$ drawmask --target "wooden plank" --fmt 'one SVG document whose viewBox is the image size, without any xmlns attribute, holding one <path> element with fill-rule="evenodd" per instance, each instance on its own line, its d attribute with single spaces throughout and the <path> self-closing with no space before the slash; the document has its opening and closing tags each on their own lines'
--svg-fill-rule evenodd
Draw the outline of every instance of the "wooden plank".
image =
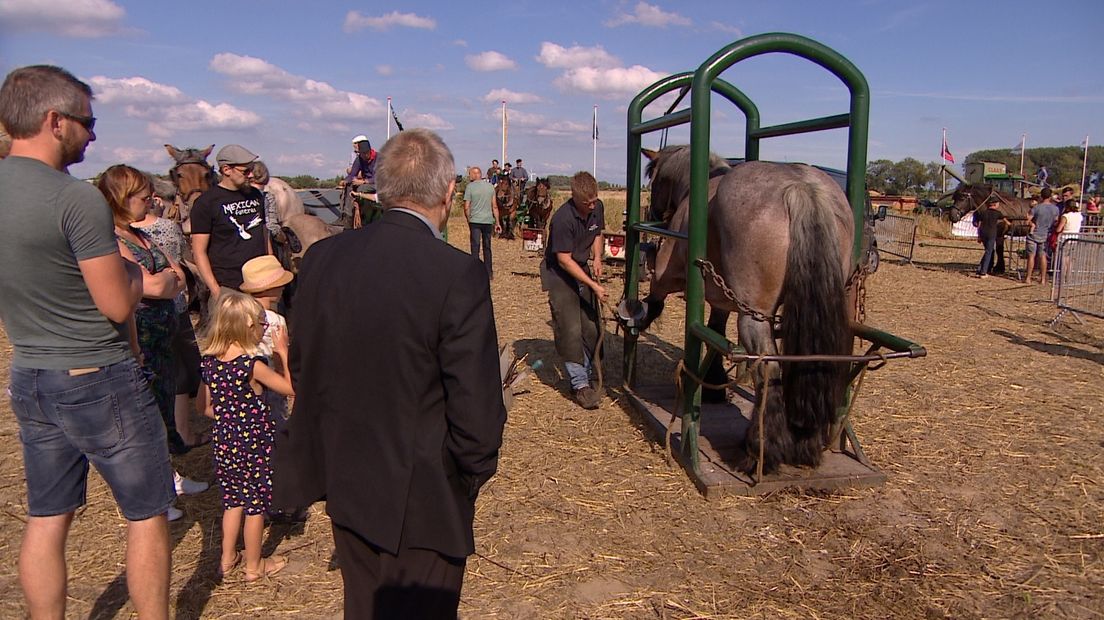
<svg viewBox="0 0 1104 620">
<path fill-rule="evenodd" d="M 681 420 L 672 418 L 675 400 L 674 385 L 640 387 L 626 392 L 647 423 L 657 441 L 663 443 L 671 427 L 671 454 L 683 467 L 703 495 L 710 499 L 726 495 L 760 495 L 785 489 L 833 490 L 847 488 L 863 488 L 881 485 L 886 481 L 885 473 L 863 464 L 847 453 L 826 452 L 820 466 L 815 469 L 784 466 L 774 474 L 767 476 L 757 485 L 750 476 L 737 470 L 735 465 L 744 455 L 744 436 L 750 426 L 753 402 L 750 394 L 739 390 L 729 404 L 703 404 L 699 434 L 699 450 L 700 472 L 695 474 L 688 463 L 681 458 Z"/>
</svg>

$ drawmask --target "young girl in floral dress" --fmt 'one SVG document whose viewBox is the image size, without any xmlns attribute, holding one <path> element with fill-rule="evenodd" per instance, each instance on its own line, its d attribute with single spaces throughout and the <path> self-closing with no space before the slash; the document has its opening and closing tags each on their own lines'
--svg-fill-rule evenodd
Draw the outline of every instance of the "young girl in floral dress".
<svg viewBox="0 0 1104 620">
<path fill-rule="evenodd" d="M 208 327 L 201 341 L 202 354 L 201 373 L 209 397 L 207 414 L 215 419 L 213 437 L 216 482 L 222 488 L 223 534 L 220 574 L 228 573 L 243 561 L 236 548 L 244 517 L 244 579 L 251 582 L 278 573 L 287 565 L 287 558 L 282 556 L 261 557 L 264 516 L 271 503 L 272 480 L 271 457 L 275 428 L 262 395 L 263 389 L 269 389 L 288 396 L 292 395 L 291 376 L 285 365 L 279 373 L 268 366 L 258 354 L 258 345 L 267 326 L 264 309 L 254 298 L 225 288 L 213 304 Z M 283 359 L 287 359 L 287 333 L 281 329 L 274 334 L 274 346 Z"/>
</svg>

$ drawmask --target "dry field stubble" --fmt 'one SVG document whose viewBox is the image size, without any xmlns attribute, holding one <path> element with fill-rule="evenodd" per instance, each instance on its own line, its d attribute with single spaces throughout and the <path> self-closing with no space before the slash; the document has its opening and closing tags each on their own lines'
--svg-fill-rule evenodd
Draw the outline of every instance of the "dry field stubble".
<svg viewBox="0 0 1104 620">
<path fill-rule="evenodd" d="M 470 559 L 460 612 L 464 618 L 881 618 L 1100 617 L 1104 612 L 1104 429 L 1104 321 L 1088 318 L 1046 328 L 1055 311 L 1043 289 L 1000 278 L 967 278 L 976 254 L 921 247 L 914 267 L 885 262 L 868 283 L 868 323 L 927 345 L 927 359 L 895 362 L 868 376 L 855 409 L 855 427 L 869 457 L 890 476 L 884 487 L 831 494 L 778 493 L 767 497 L 704 501 L 680 469 L 669 464 L 615 387 L 599 411 L 582 411 L 570 402 L 557 372 L 545 298 L 540 290 L 536 258 L 521 251 L 519 243 L 496 242 L 493 290 L 500 340 L 545 363 L 529 392 L 517 397 L 507 426 L 499 473 L 480 495 L 476 526 L 477 554 Z M 213 580 L 219 536 L 217 496 L 211 492 L 180 500 L 188 516 L 173 526 L 174 558 L 172 601 L 179 618 L 330 618 L 341 611 L 339 572 L 330 569 L 331 543 L 323 504 L 315 505 L 302 531 L 274 530 L 270 541 L 294 560 L 288 570 L 268 583 L 249 586 L 232 577 L 220 585 Z M 69 545 L 71 617 L 131 617 L 121 579 L 124 526 L 103 483 L 93 474 L 87 507 L 78 513 Z M 14 567 L 26 501 L 16 427 L 6 398 L 0 406 L 0 504 L 5 525 L 0 531 L 0 617 L 18 617 L 23 611 Z M 681 345 L 680 304 L 670 303 L 670 313 L 641 346 L 644 381 L 668 378 Z M 201 449 L 178 464 L 199 478 L 210 477 L 209 452 Z M 619 383 L 620 341 L 610 336 L 606 385 Z M 450 228 L 454 245 L 466 246 L 467 230 L 457 221 Z M 11 348 L 0 344 L 0 371 L 5 374 Z M 621 283 L 614 279 L 610 296 L 617 297 Z"/>
</svg>

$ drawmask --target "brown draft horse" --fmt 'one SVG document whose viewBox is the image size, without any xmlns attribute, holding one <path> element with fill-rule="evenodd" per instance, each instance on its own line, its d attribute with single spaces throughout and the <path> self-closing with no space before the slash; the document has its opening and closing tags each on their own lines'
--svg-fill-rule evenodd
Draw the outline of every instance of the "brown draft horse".
<svg viewBox="0 0 1104 620">
<path fill-rule="evenodd" d="M 217 174 L 206 160 L 214 148 L 213 144 L 203 149 L 190 148 L 180 149 L 165 143 L 165 149 L 174 161 L 174 166 L 170 169 L 169 176 L 177 190 L 176 201 L 165 211 L 165 216 L 178 222 L 185 234 L 190 234 L 190 212 L 196 198 L 218 181 Z"/>
<path fill-rule="evenodd" d="M 516 224 L 518 204 L 518 189 L 506 176 L 501 176 L 495 186 L 495 197 L 499 211 L 499 222 L 501 229 L 500 238 L 514 240 L 514 225 Z"/>
<path fill-rule="evenodd" d="M 550 189 L 550 182 L 548 178 L 538 178 L 535 185 L 527 190 L 528 225 L 533 228 L 545 229 L 553 207 Z"/>
<path fill-rule="evenodd" d="M 845 285 L 853 269 L 851 251 L 854 232 L 853 212 L 840 186 L 824 172 L 808 165 L 751 161 L 732 166 L 711 153 L 706 257 L 732 292 L 732 299 L 708 276 L 705 280 L 705 297 L 711 308 L 708 326 L 723 334 L 729 313 L 738 313 L 738 341 L 751 355 L 778 353 L 774 319 L 778 317 L 783 355 L 850 355 L 853 339 L 848 325 L 852 312 Z M 764 473 L 775 471 L 781 464 L 815 467 L 820 463 L 832 424 L 846 392 L 846 363 L 789 362 L 760 364 L 753 376 L 757 400 L 763 399 Z M 688 231 L 690 155 L 689 146 L 669 146 L 658 152 L 645 151 L 652 191 L 651 218 L 667 220 L 670 231 Z M 663 238 L 657 252 L 649 293 L 645 300 L 645 326 L 660 315 L 666 295 L 686 290 L 687 241 Z M 759 433 L 752 431 L 745 436 L 746 459 L 737 465 L 746 471 L 754 471 L 759 451 Z M 715 365 L 721 376 L 711 372 L 706 379 L 713 383 L 725 382 L 723 367 Z M 757 428 L 758 406 L 749 428 Z"/>
<path fill-rule="evenodd" d="M 1031 208 L 1029 200 L 1002 193 L 994 189 L 991 184 L 960 184 L 952 194 L 952 203 L 947 212 L 951 222 L 956 223 L 969 213 L 983 209 L 991 194 L 997 196 L 1001 202 L 1001 211 L 1011 223 L 1011 229 L 1001 224 L 996 241 L 996 257 L 991 272 L 1000 274 L 1006 272 L 1004 245 L 1006 235 L 1023 236 L 1029 233 L 1030 229 L 1029 217 Z"/>
</svg>

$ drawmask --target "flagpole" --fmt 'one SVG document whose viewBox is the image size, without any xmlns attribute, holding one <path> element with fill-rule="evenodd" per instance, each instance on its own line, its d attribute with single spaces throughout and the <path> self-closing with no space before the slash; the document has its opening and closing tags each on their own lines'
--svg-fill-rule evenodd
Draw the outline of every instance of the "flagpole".
<svg viewBox="0 0 1104 620">
<path fill-rule="evenodd" d="M 1022 178 L 1024 174 L 1025 151 L 1026 139 L 1026 133 L 1022 134 L 1021 147 L 1021 151 L 1020 168 L 1019 173 Z"/>
<path fill-rule="evenodd" d="M 1080 185 L 1081 189 L 1080 194 L 1078 198 L 1079 202 L 1083 200 L 1086 188 L 1085 184 L 1087 168 L 1087 158 L 1088 152 L 1089 136 L 1086 135 L 1083 145 L 1084 153 L 1083 158 L 1082 181 Z"/>
<path fill-rule="evenodd" d="M 501 144 L 501 160 L 504 166 L 507 161 L 506 157 L 507 139 L 507 124 L 506 101 L 502 99 L 501 104 L 501 133 L 502 137 Z"/>
<path fill-rule="evenodd" d="M 944 161 L 941 165 L 942 187 L 942 194 L 946 194 L 946 165 L 944 155 L 944 151 L 946 144 L 946 130 L 944 127 L 942 130 L 941 159 Z"/>
<path fill-rule="evenodd" d="M 593 151 L 592 160 L 592 176 L 596 177 L 596 160 L 597 138 L 597 116 L 598 106 L 594 105 L 593 109 L 592 132 L 592 147 Z"/>
<path fill-rule="evenodd" d="M 392 102 L 392 98 L 389 96 L 387 99 L 387 118 L 385 119 L 385 123 L 387 127 L 386 136 L 389 141 L 391 133 L 391 126 Z"/>
</svg>

